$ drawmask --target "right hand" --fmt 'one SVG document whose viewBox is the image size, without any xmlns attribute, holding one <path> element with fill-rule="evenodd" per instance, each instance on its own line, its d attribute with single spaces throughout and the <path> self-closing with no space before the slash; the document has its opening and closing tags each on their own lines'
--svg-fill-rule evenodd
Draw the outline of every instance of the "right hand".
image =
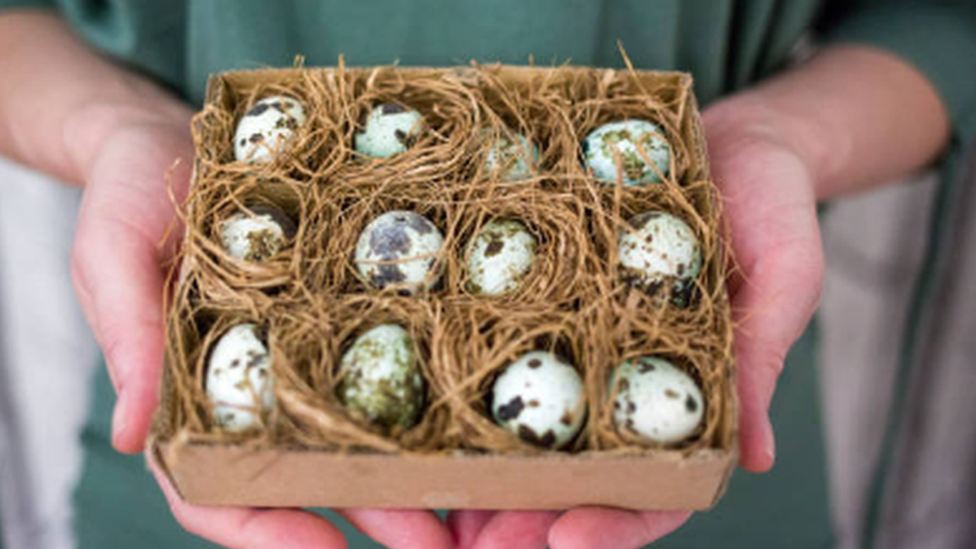
<svg viewBox="0 0 976 549">
<path fill-rule="evenodd" d="M 85 189 L 78 220 L 72 260 L 72 274 L 76 293 L 102 351 L 117 395 L 112 427 L 113 446 L 123 453 L 141 453 L 156 405 L 164 351 L 164 274 L 174 257 L 183 229 L 173 225 L 176 213 L 166 185 L 166 175 L 178 160 L 172 175 L 172 189 L 179 202 L 186 198 L 194 152 L 189 131 L 191 111 L 183 106 L 162 106 L 150 110 L 101 105 L 86 108 L 66 122 L 64 134 L 65 151 L 84 180 Z M 154 463 L 150 464 L 176 518 L 187 531 L 235 549 L 281 548 L 340 549 L 347 546 L 340 531 L 325 519 L 303 510 L 197 507 L 184 503 Z M 339 512 L 352 524 L 384 545 L 396 548 L 449 549 L 454 544 L 449 531 L 433 512 L 351 509 Z"/>
</svg>

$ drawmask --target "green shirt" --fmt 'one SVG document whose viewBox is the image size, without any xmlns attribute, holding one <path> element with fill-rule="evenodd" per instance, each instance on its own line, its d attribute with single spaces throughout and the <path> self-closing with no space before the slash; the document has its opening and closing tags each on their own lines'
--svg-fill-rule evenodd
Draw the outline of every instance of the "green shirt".
<svg viewBox="0 0 976 549">
<path fill-rule="evenodd" d="M 957 129 L 968 135 L 976 123 L 976 11 L 976 2 L 965 0 L 501 0 L 484 1 L 459 0 L 277 0 L 272 2 L 259 0 L 0 0 L 0 5 L 59 6 L 77 32 L 99 48 L 139 68 L 200 103 L 208 73 L 230 69 L 290 65 L 296 55 L 305 55 L 308 65 L 333 65 L 342 53 L 351 65 L 388 64 L 396 60 L 405 65 L 453 65 L 471 60 L 525 63 L 530 53 L 538 63 L 571 61 L 580 65 L 620 67 L 616 41 L 620 39 L 637 67 L 686 70 L 694 74 L 698 98 L 704 102 L 747 85 L 785 64 L 801 39 L 810 33 L 828 40 L 868 44 L 889 50 L 915 65 L 932 81 L 944 100 Z"/>
<path fill-rule="evenodd" d="M 266 1 L 250 0 L 0 0 L 0 5 L 59 7 L 77 33 L 96 47 L 170 87 L 195 104 L 201 103 L 208 74 L 222 70 L 291 65 L 296 55 L 305 55 L 307 65 L 334 65 L 342 53 L 348 64 L 457 65 L 473 60 L 526 63 L 530 54 L 538 65 L 569 61 L 578 65 L 621 67 L 616 41 L 620 40 L 636 67 L 691 71 L 697 94 L 704 103 L 744 87 L 786 65 L 806 39 L 867 44 L 888 50 L 911 63 L 930 79 L 944 101 L 955 128 L 954 150 L 976 130 L 976 6 L 975 1 L 850 0 L 495 0 L 491 1 L 429 0 Z M 707 546 L 811 549 L 829 546 L 831 537 L 826 505 L 826 485 L 814 365 L 815 336 L 812 329 L 795 347 L 773 403 L 772 414 L 777 433 L 778 463 L 772 474 L 735 476 L 723 502 L 714 512 L 695 515 L 690 524 L 655 547 L 678 548 Z M 106 549 L 125 546 L 129 536 L 143 547 L 189 547 L 192 542 L 172 523 L 152 481 L 138 463 L 113 453 L 109 444 L 111 390 L 104 375 L 98 375 L 96 404 L 85 433 L 86 469 L 78 491 L 77 520 L 80 546 Z"/>
</svg>

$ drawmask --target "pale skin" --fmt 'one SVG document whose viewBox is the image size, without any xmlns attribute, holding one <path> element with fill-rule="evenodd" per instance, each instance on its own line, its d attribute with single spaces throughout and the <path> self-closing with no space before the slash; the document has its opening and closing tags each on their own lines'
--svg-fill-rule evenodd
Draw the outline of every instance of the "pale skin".
<svg viewBox="0 0 976 549">
<path fill-rule="evenodd" d="M 739 366 L 741 467 L 754 472 L 768 471 L 775 459 L 775 442 L 767 411 L 787 352 L 808 323 L 819 301 L 824 265 L 815 202 L 866 190 L 931 163 L 949 141 L 949 124 L 944 107 L 930 83 L 910 65 L 886 53 L 857 45 L 829 47 L 810 61 L 711 106 L 704 115 L 713 175 L 723 198 L 728 231 L 742 275 L 730 281 L 737 330 L 735 349 Z M 156 400 L 163 352 L 163 275 L 177 243 L 167 233 L 175 213 L 163 177 L 178 158 L 173 176 L 177 198 L 185 196 L 193 152 L 188 128 L 192 109 L 152 83 L 108 61 L 77 40 L 58 17 L 40 12 L 14 11 L 0 17 L 0 154 L 84 188 L 72 262 L 75 291 L 104 354 L 118 397 L 113 420 L 113 444 L 120 452 L 141 453 Z M 689 513 L 634 512 L 597 508 L 578 508 L 563 512 L 454 512 L 443 522 L 431 512 L 358 509 L 341 512 L 359 529 L 392 548 L 475 548 L 636 549 L 672 531 L 688 519 Z M 346 547 L 340 532 L 326 520 L 297 509 L 196 508 L 182 503 L 164 478 L 156 476 L 176 518 L 187 530 L 230 548 L 332 549 Z"/>
</svg>

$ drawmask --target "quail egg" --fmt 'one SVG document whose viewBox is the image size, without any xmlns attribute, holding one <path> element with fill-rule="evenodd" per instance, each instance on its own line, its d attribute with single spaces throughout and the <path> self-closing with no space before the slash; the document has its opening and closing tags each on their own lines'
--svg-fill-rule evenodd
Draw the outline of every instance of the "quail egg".
<svg viewBox="0 0 976 549">
<path fill-rule="evenodd" d="M 407 294 L 413 294 L 424 288 L 433 288 L 440 275 L 434 271 L 443 242 L 443 236 L 434 224 L 419 214 L 410 211 L 394 210 L 381 215 L 368 224 L 359 238 L 355 252 L 355 262 L 358 272 L 375 288 L 395 287 Z"/>
<path fill-rule="evenodd" d="M 268 162 L 289 145 L 295 133 L 306 121 L 305 109 L 297 99 L 284 96 L 272 96 L 260 100 L 244 114 L 238 124 L 234 139 L 235 160 L 253 163 Z"/>
<path fill-rule="evenodd" d="M 223 334 L 212 349 L 208 360 L 205 384 L 206 394 L 212 404 L 214 421 L 224 430 L 236 432 L 262 426 L 264 422 L 262 417 L 274 407 L 273 376 L 269 351 L 259 335 L 257 325 L 250 323 L 242 323 L 233 327 Z"/>
<path fill-rule="evenodd" d="M 233 214 L 222 222 L 220 231 L 223 248 L 232 258 L 250 262 L 262 262 L 277 254 L 295 234 L 295 223 L 278 208 L 266 205 L 256 205 L 244 211 Z"/>
<path fill-rule="evenodd" d="M 538 164 L 540 157 L 539 151 L 535 144 L 521 134 L 516 134 L 514 142 L 504 131 L 493 142 L 485 158 L 484 167 L 487 173 L 498 173 L 501 179 L 508 182 L 521 180 L 531 177 L 533 171 Z M 490 131 L 484 131 L 483 136 L 487 139 L 491 139 Z"/>
<path fill-rule="evenodd" d="M 509 219 L 494 220 L 485 225 L 475 237 L 468 252 L 468 288 L 474 294 L 497 295 L 514 290 L 531 268 L 535 259 L 536 239 L 521 222 Z"/>
<path fill-rule="evenodd" d="M 586 411 L 581 378 L 574 368 L 552 353 L 532 350 L 509 365 L 495 381 L 491 390 L 491 413 L 496 423 L 528 442 L 543 447 L 557 449 L 563 447 L 573 439 L 581 428 Z"/>
<path fill-rule="evenodd" d="M 341 380 L 336 389 L 337 398 L 354 416 L 364 420 L 386 432 L 410 428 L 418 422 L 424 402 L 425 382 L 420 369 L 411 336 L 403 327 L 393 324 L 384 324 L 375 327 L 358 337 L 342 357 L 339 372 Z"/>
<path fill-rule="evenodd" d="M 698 241 L 692 229 L 682 220 L 675 216 L 662 211 L 647 211 L 628 220 L 632 230 L 626 230 L 619 235 L 618 244 L 620 275 L 626 283 L 641 288 L 652 296 L 664 286 L 674 303 L 685 307 L 689 302 L 694 282 L 702 269 L 702 255 Z"/>
<path fill-rule="evenodd" d="M 667 175 L 670 168 L 670 150 L 667 142 L 661 137 L 663 133 L 658 126 L 644 120 L 629 119 L 621 121 L 604 124 L 589 134 L 583 142 L 583 154 L 585 163 L 597 179 L 608 184 L 615 184 L 619 176 L 625 186 L 642 186 L 652 183 L 661 183 L 661 175 Z M 616 158 L 619 154 L 622 173 L 618 174 Z M 653 163 L 653 168 L 645 159 Z"/>
<path fill-rule="evenodd" d="M 611 383 L 611 391 L 615 392 L 613 407 L 613 419 L 618 429 L 627 431 L 654 442 L 667 444 L 681 441 L 694 434 L 701 424 L 704 416 L 704 401 L 701 391 L 691 376 L 665 359 L 647 356 L 624 361 L 614 372 Z"/>
<path fill-rule="evenodd" d="M 422 115 L 417 111 L 396 103 L 384 103 L 372 109 L 358 127 L 354 136 L 354 147 L 357 152 L 370 157 L 379 158 L 384 158 L 405 152 L 416 140 L 424 130 L 424 123 Z"/>
</svg>

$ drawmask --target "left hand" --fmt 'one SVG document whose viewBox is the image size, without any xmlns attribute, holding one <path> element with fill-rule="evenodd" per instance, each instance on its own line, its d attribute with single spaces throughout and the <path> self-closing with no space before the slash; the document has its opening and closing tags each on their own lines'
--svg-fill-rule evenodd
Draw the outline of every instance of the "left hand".
<svg viewBox="0 0 976 549">
<path fill-rule="evenodd" d="M 732 99 L 710 108 L 704 116 L 712 174 L 723 201 L 723 210 L 739 274 L 728 281 L 735 325 L 735 349 L 738 372 L 740 466 L 754 472 L 764 472 L 773 466 L 776 447 L 768 412 L 775 385 L 790 347 L 804 330 L 818 305 L 824 269 L 812 172 L 802 159 L 810 157 L 795 149 L 784 132 L 788 131 L 769 110 Z M 638 549 L 677 529 L 691 516 L 691 512 L 636 512 L 594 507 L 573 509 L 565 512 L 514 512 L 464 511 L 452 513 L 448 520 L 459 549 L 544 549 Z"/>
</svg>

